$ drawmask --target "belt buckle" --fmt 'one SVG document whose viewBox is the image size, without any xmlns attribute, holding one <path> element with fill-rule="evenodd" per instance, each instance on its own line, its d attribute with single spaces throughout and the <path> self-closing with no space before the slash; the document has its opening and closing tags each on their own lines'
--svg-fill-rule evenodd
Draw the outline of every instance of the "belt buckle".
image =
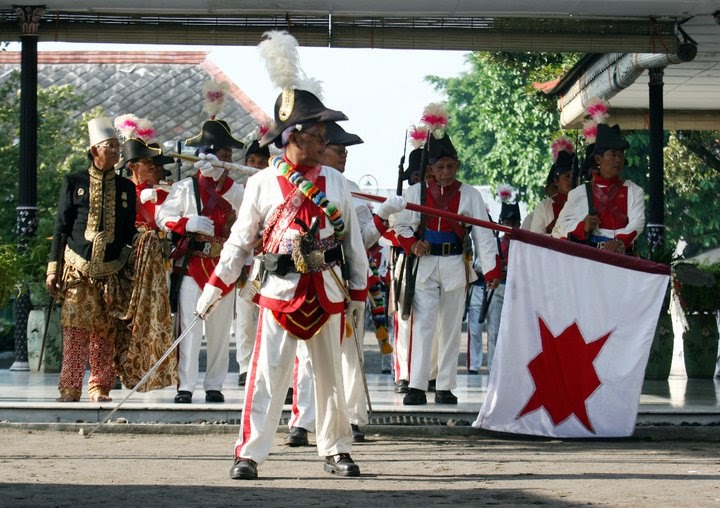
<svg viewBox="0 0 720 508">
<path fill-rule="evenodd" d="M 451 243 L 449 242 L 444 242 L 441 244 L 441 248 L 442 256 L 449 256 L 451 252 Z"/>
<path fill-rule="evenodd" d="M 212 243 L 210 242 L 205 242 L 202 251 L 204 255 L 209 256 L 211 252 L 212 247 Z"/>
<path fill-rule="evenodd" d="M 324 251 L 318 250 L 313 250 L 307 254 L 305 258 L 310 270 L 313 271 L 318 270 L 325 262 Z"/>
</svg>

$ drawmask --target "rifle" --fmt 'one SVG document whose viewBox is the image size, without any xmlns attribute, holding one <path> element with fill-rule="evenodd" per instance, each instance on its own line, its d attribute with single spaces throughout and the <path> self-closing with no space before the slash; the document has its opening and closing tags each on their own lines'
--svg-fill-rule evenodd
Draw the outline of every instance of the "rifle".
<svg viewBox="0 0 720 508">
<path fill-rule="evenodd" d="M 42 364 L 46 342 L 50 325 L 50 319 L 52 315 L 52 309 L 60 299 L 52 295 L 51 296 L 46 316 L 45 328 L 43 334 L 38 362 L 38 373 L 40 371 Z M 64 252 L 67 242 L 67 235 L 61 232 L 58 250 L 58 257 L 56 267 L 56 275 L 62 284 L 62 276 L 64 268 Z"/>
<path fill-rule="evenodd" d="M 401 196 L 402 192 L 404 177 L 404 170 L 405 172 L 404 166 L 406 155 L 408 130 L 406 130 L 404 148 L 403 155 L 401 156 L 398 168 L 398 178 L 397 182 L 396 195 Z"/>
<path fill-rule="evenodd" d="M 412 307 L 414 297 L 416 277 L 419 261 L 416 255 L 411 252 L 405 256 L 405 269 L 404 273 L 405 283 L 401 313 L 401 318 L 405 320 L 409 319 Z M 426 205 L 426 192 L 425 171 L 428 161 L 429 145 L 431 141 L 432 135 L 428 135 L 428 139 L 423 148 L 421 156 L 420 171 L 420 206 Z M 416 232 L 419 239 L 423 240 L 426 220 L 426 215 L 421 213 L 420 223 Z"/>
</svg>

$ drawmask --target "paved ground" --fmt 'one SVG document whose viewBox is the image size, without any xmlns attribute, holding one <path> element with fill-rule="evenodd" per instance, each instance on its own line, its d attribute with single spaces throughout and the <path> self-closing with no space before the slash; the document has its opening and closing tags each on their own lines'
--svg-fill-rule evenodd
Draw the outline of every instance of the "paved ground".
<svg viewBox="0 0 720 508">
<path fill-rule="evenodd" d="M 31 429 L 26 426 L 4 425 L 0 430 L 0 506 L 164 506 L 181 507 L 204 506 L 441 506 L 445 505 L 650 506 L 720 506 L 720 454 L 718 450 L 718 428 L 704 429 L 698 441 L 679 441 L 670 434 L 658 434 L 672 440 L 657 440 L 657 434 L 649 433 L 630 440 L 577 441 L 514 439 L 463 430 L 462 435 L 414 428 L 392 433 L 371 433 L 367 442 L 355 446 L 353 456 L 363 472 L 361 478 L 339 479 L 325 473 L 314 447 L 290 449 L 282 445 L 283 433 L 278 433 L 271 458 L 260 468 L 258 481 L 231 481 L 228 476 L 236 428 L 213 426 L 203 433 L 187 433 L 192 426 L 167 427 L 160 433 L 98 431 L 85 438 L 71 425 L 64 431 Z M 688 438 L 692 431 L 679 434 Z"/>
</svg>

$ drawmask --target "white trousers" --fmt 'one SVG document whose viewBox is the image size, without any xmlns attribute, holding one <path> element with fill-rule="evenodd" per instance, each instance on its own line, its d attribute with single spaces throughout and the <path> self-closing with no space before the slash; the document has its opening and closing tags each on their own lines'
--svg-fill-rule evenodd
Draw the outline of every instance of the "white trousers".
<svg viewBox="0 0 720 508">
<path fill-rule="evenodd" d="M 393 315 L 394 325 L 394 343 L 393 348 L 395 377 L 395 381 L 398 382 L 401 380 L 409 380 L 410 361 L 409 354 L 411 338 L 412 324 L 413 314 L 406 320 L 402 320 L 398 311 Z"/>
<path fill-rule="evenodd" d="M 366 425 L 368 421 L 367 403 L 363 380 L 363 370 L 354 335 L 347 337 L 343 337 L 341 343 L 341 357 L 344 392 L 350 423 L 358 425 Z M 305 344 L 301 343 L 298 347 L 298 352 L 296 360 L 295 377 L 293 385 L 294 391 L 292 414 L 289 427 L 301 427 L 311 431 L 314 427 L 315 409 L 314 405 L 313 372 Z M 357 323 L 358 328 L 357 333 L 361 341 L 364 336 L 364 320 L 358 318 Z M 364 348 L 361 342 L 360 350 L 364 361 Z"/>
<path fill-rule="evenodd" d="M 295 427 L 300 427 L 306 430 L 315 432 L 315 408 L 314 383 L 312 367 L 309 352 L 305 341 L 299 340 L 297 349 L 294 372 L 292 381 L 293 393 L 293 400 L 290 420 L 288 425 L 290 428 Z"/>
<path fill-rule="evenodd" d="M 282 411 L 284 401 L 294 366 L 299 339 L 291 335 L 276 322 L 271 311 L 261 308 L 256 341 L 248 373 L 240 434 L 235 445 L 235 457 L 251 459 L 260 464 L 265 461 L 271 449 Z M 340 338 L 341 314 L 332 314 L 317 335 L 305 342 L 314 372 L 316 411 L 316 442 L 319 456 L 325 456 L 351 452 L 352 436 L 347 408 L 343 394 L 343 384 L 340 353 Z"/>
<path fill-rule="evenodd" d="M 229 364 L 229 334 L 233 311 L 233 295 L 231 291 L 219 301 L 216 307 L 204 321 L 204 332 L 206 341 L 207 363 L 203 387 L 205 391 L 212 390 L 220 391 L 227 376 Z M 194 392 L 199 376 L 199 355 L 203 334 L 203 325 L 198 321 L 179 345 L 179 356 L 178 361 L 179 381 L 178 390 Z M 202 290 L 191 276 L 184 276 L 179 295 L 179 317 L 181 325 L 180 333 L 188 328 L 195 316 L 194 312 Z"/>
<path fill-rule="evenodd" d="M 450 290 L 445 289 L 436 269 L 428 279 L 416 285 L 413 303 L 413 312 L 410 374 L 409 387 L 426 391 L 434 366 L 437 366 L 436 390 L 451 390 L 457 387 L 457 366 L 461 337 L 461 323 L 464 310 L 465 286 Z M 437 334 L 437 361 L 433 361 L 433 343 Z"/>
<path fill-rule="evenodd" d="M 257 329 L 257 323 L 259 310 L 257 305 L 237 294 L 235 305 L 235 330 L 234 330 L 236 345 L 236 360 L 239 365 L 239 373 L 247 372 L 248 366 L 251 356 Z"/>
</svg>

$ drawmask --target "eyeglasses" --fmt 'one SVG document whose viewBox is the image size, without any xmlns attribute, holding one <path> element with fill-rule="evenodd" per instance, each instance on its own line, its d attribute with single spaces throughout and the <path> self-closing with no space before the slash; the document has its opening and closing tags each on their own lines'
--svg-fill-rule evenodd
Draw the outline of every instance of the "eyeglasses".
<svg viewBox="0 0 720 508">
<path fill-rule="evenodd" d="M 117 143 L 103 143 L 96 145 L 98 148 L 102 148 L 108 150 L 120 150 L 120 145 Z"/>
<path fill-rule="evenodd" d="M 300 134 L 305 134 L 312 137 L 316 139 L 317 142 L 323 145 L 327 145 L 327 141 L 325 137 L 321 134 L 315 132 L 305 131 L 300 131 Z"/>
<path fill-rule="evenodd" d="M 348 152 L 346 148 L 342 146 L 333 146 L 329 145 L 325 148 L 333 151 L 338 155 L 342 156 L 343 155 L 347 155 Z"/>
</svg>

